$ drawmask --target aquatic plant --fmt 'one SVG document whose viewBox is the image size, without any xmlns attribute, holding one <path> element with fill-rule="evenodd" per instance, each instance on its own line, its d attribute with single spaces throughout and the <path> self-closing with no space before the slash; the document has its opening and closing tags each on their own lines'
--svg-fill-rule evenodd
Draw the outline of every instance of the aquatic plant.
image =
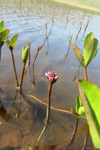
<svg viewBox="0 0 100 150">
<path fill-rule="evenodd" d="M 13 51 L 14 48 L 18 38 L 18 35 L 14 35 L 11 39 L 10 42 L 7 38 L 5 41 L 7 45 L 7 46 L 9 49 L 11 53 L 12 60 L 13 66 L 15 77 L 17 87 L 19 87 L 18 79 L 16 70 L 14 58 Z"/>
<path fill-rule="evenodd" d="M 87 118 L 89 126 L 89 129 L 93 143 L 95 147 L 100 149 L 100 116 L 99 118 L 100 110 L 99 106 L 100 102 L 100 90 L 95 84 L 88 82 L 90 81 L 81 80 L 77 80 L 77 82 L 79 89 L 80 97 L 82 101 L 83 105 L 85 109 L 86 118 Z"/>
<path fill-rule="evenodd" d="M 4 43 L 4 39 L 5 41 L 10 31 L 8 30 L 10 29 L 5 29 L 5 23 L 6 22 L 2 21 L 0 23 L 0 62 L 1 60 L 1 49 Z"/>
<path fill-rule="evenodd" d="M 94 58 L 96 56 L 98 48 L 98 40 L 95 38 L 93 33 L 91 33 L 93 32 L 89 33 L 86 37 L 84 41 L 84 50 L 83 48 L 84 53 L 83 55 L 79 47 L 72 43 L 71 44 L 73 50 L 78 60 L 83 67 L 84 71 L 85 80 L 88 80 L 87 69 L 87 67 Z"/>
<path fill-rule="evenodd" d="M 51 93 L 52 85 L 58 80 L 59 76 L 58 77 L 54 71 L 52 72 L 48 71 L 50 72 L 45 73 L 45 75 L 48 79 L 49 82 L 48 93 L 47 108 L 46 121 L 48 124 L 50 117 L 50 112 L 51 98 Z"/>
<path fill-rule="evenodd" d="M 54 19 L 50 20 L 52 21 L 52 25 L 50 30 L 48 34 L 47 33 L 47 22 L 45 25 L 46 32 L 45 33 L 45 38 L 43 44 L 41 46 L 37 46 L 37 51 L 33 61 L 34 64 L 36 60 L 40 50 L 42 49 L 46 42 L 46 39 L 47 41 L 49 37 L 53 28 L 54 23 Z"/>
<path fill-rule="evenodd" d="M 84 74 L 85 80 L 77 80 L 78 85 L 80 94 L 80 98 L 77 99 L 77 103 L 78 109 L 77 108 L 76 113 L 74 109 L 72 109 L 73 113 L 76 117 L 77 119 L 77 112 L 80 115 L 81 112 L 81 115 L 85 112 L 87 120 L 88 120 L 90 135 L 91 133 L 92 140 L 96 148 L 100 148 L 100 140 L 99 123 L 100 121 L 98 117 L 99 112 L 98 105 L 99 101 L 98 98 L 100 98 L 100 90 L 98 90 L 97 86 L 93 84 L 88 81 L 84 81 L 87 80 L 88 80 L 87 72 L 86 69 L 87 67 L 94 58 L 96 56 L 98 48 L 98 40 L 95 38 L 93 33 L 89 33 L 86 37 L 84 43 L 84 57 L 82 54 L 81 50 L 75 45 L 71 43 L 71 45 L 76 56 L 81 65 L 83 66 L 84 70 Z M 88 134 L 87 134 L 85 142 L 85 144 L 84 149 L 86 146 L 88 138 Z M 82 107 L 81 105 L 81 100 L 83 105 Z"/>
<path fill-rule="evenodd" d="M 84 74 L 85 80 L 80 80 L 81 79 L 76 80 L 79 88 L 80 97 L 78 96 L 76 100 L 76 105 L 75 109 L 74 107 L 71 108 L 71 112 L 64 110 L 59 109 L 52 107 L 51 106 L 51 92 L 53 84 L 58 80 L 59 76 L 57 76 L 55 72 L 48 72 L 44 74 L 47 78 L 49 83 L 48 92 L 47 104 L 37 99 L 40 102 L 47 106 L 46 117 L 45 125 L 44 125 L 43 129 L 38 138 L 36 148 L 37 148 L 40 140 L 49 122 L 50 118 L 50 109 L 57 110 L 57 111 L 69 113 L 74 115 L 76 119 L 75 125 L 72 136 L 67 138 L 65 143 L 58 145 L 52 146 L 52 150 L 57 150 L 66 149 L 72 144 L 74 140 L 76 135 L 84 131 L 85 129 L 86 133 L 86 136 L 84 142 L 83 150 L 85 149 L 87 144 L 89 132 L 90 131 L 93 143 L 95 147 L 100 149 L 100 120 L 99 116 L 100 112 L 99 105 L 100 93 L 100 89 L 94 84 L 87 81 L 86 80 L 88 80 L 87 71 L 87 67 L 94 58 L 96 56 L 98 48 L 98 40 L 95 38 L 93 33 L 91 31 L 86 37 L 84 43 L 84 53 L 83 55 L 81 51 L 75 44 L 71 43 L 72 36 L 69 37 L 69 43 L 70 43 L 75 54 L 77 58 L 80 63 L 79 68 L 81 64 L 82 65 L 84 70 Z M 20 87 L 20 95 L 19 108 L 17 114 L 16 113 L 17 118 L 20 118 L 21 110 L 21 102 L 22 86 L 25 70 L 26 63 L 29 57 L 29 61 L 28 63 L 29 65 L 31 61 L 30 56 L 30 46 L 31 42 L 29 40 L 28 44 L 28 47 L 23 46 L 22 51 L 22 55 L 23 67 L 21 76 L 19 85 L 17 75 L 13 54 L 13 50 L 17 41 L 18 35 L 14 35 L 9 41 L 7 37 L 9 33 L 9 29 L 5 30 L 5 24 L 3 20 L 1 23 L 0 21 L 0 51 L 5 41 L 11 53 L 12 59 L 15 76 L 16 81 L 16 85 Z M 52 26 L 50 31 L 48 35 L 47 32 L 47 24 L 45 25 L 46 29 L 46 33 L 45 38 L 43 45 L 38 47 L 36 55 L 33 62 L 33 67 L 39 52 L 41 50 L 49 36 L 51 32 L 54 22 L 54 20 L 52 20 Z M 87 117 L 88 124 L 83 125 L 79 130 L 77 130 L 78 126 L 79 118 L 81 117 L 85 117 L 83 116 L 84 112 L 86 115 L 86 119 Z M 8 121 L 8 119 L 12 118 L 12 115 L 11 115 L 15 101 L 15 100 L 17 96 L 18 90 L 17 88 L 11 107 L 10 114 L 7 115 L 8 118 L 4 119 Z M 2 104 L 1 106 L 2 110 L 4 110 L 5 114 L 7 113 L 5 107 L 4 109 Z M 33 71 L 33 80 L 35 83 L 34 73 Z M 80 25 L 80 29 L 78 32 L 77 37 L 81 29 L 81 23 Z M 68 50 L 69 52 L 70 44 L 69 46 Z M 0 125 L 2 124 L 0 121 Z"/>
<path fill-rule="evenodd" d="M 26 49 L 24 45 L 22 48 L 22 49 L 22 55 L 23 67 L 21 76 L 20 81 L 20 85 L 19 83 L 20 89 L 20 94 L 22 91 L 22 86 L 24 74 L 25 70 L 25 66 L 27 61 L 30 49 L 29 45 Z"/>
<path fill-rule="evenodd" d="M 70 48 L 70 43 L 72 39 L 72 35 L 70 36 L 69 37 L 69 43 L 67 52 L 65 56 L 65 60 L 67 58 Z"/>
</svg>

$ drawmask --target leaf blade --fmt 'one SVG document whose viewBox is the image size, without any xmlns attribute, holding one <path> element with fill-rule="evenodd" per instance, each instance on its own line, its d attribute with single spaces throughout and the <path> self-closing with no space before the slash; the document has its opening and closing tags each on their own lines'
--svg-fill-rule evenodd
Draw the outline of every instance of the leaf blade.
<svg viewBox="0 0 100 150">
<path fill-rule="evenodd" d="M 98 116 L 99 113 L 100 115 L 100 107 L 99 109 L 100 103 L 100 89 L 95 85 L 94 84 L 87 81 L 82 80 L 78 80 L 77 82 L 79 89 L 80 95 L 83 105 L 85 109 L 85 113 L 89 124 L 90 133 L 92 138 L 93 143 L 96 148 L 100 148 L 100 120 Z M 94 95 L 92 94 L 95 90 L 95 94 Z M 96 96 L 96 100 L 94 102 L 94 100 Z"/>
<path fill-rule="evenodd" d="M 85 45 L 84 48 L 84 62 L 86 68 L 92 60 L 93 60 L 97 53 L 98 47 L 98 40 L 95 38 L 93 38 L 89 40 L 88 41 Z"/>
<path fill-rule="evenodd" d="M 83 61 L 84 61 L 82 53 L 80 49 L 78 49 L 80 48 L 75 45 L 76 44 L 70 43 L 74 52 L 74 53 L 76 56 L 81 65 L 84 66 Z"/>
</svg>

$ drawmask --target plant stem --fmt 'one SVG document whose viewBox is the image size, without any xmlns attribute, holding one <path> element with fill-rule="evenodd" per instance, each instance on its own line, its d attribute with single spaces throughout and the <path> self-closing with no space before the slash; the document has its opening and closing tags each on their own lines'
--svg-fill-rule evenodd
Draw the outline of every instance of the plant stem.
<svg viewBox="0 0 100 150">
<path fill-rule="evenodd" d="M 48 93 L 47 108 L 46 121 L 48 123 L 49 123 L 50 115 L 50 111 L 51 99 L 51 92 L 52 86 L 52 82 L 49 82 Z"/>
<path fill-rule="evenodd" d="M 87 123 L 86 130 L 87 128 L 86 132 L 86 136 L 84 141 L 84 145 L 82 149 L 83 150 L 85 150 L 87 145 L 89 134 L 89 127 Z"/>
<path fill-rule="evenodd" d="M 13 61 L 13 66 L 15 77 L 17 87 L 19 87 L 19 85 L 17 75 L 15 64 L 14 58 L 13 51 L 11 51 L 12 63 Z"/>
<path fill-rule="evenodd" d="M 84 76 L 85 80 L 88 80 L 88 77 L 86 67 L 84 67 Z"/>
<path fill-rule="evenodd" d="M 35 80 L 34 69 L 34 62 L 33 64 L 33 88 L 35 85 Z"/>
<path fill-rule="evenodd" d="M 17 96 L 18 90 L 18 88 L 15 92 L 14 98 L 11 106 L 10 113 L 11 115 L 13 108 L 13 107 L 15 103 L 16 98 Z"/>
<path fill-rule="evenodd" d="M 47 122 L 46 122 L 38 138 L 36 144 L 36 146 L 38 146 L 41 139 L 47 127 Z"/>
<path fill-rule="evenodd" d="M 23 63 L 22 75 L 21 73 L 20 85 L 20 95 L 22 91 L 22 86 L 23 80 L 25 69 L 25 65 Z"/>
<path fill-rule="evenodd" d="M 65 149 L 66 150 L 73 142 L 74 141 L 77 130 L 79 120 L 77 118 L 75 124 L 75 125 L 72 137 L 71 136 L 70 140 Z"/>
<path fill-rule="evenodd" d="M 37 52 L 34 59 L 33 63 L 35 63 L 37 57 L 39 52 L 39 48 L 37 48 Z"/>
</svg>

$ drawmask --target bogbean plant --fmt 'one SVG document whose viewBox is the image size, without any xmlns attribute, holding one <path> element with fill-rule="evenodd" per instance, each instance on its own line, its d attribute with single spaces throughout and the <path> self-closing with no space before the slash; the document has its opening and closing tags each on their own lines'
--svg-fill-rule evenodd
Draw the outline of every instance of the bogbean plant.
<svg viewBox="0 0 100 150">
<path fill-rule="evenodd" d="M 96 148 L 100 149 L 100 104 L 100 89 L 94 84 L 89 82 L 88 79 L 87 72 L 87 68 L 91 61 L 93 60 L 97 53 L 98 47 L 98 40 L 95 38 L 93 33 L 89 33 L 86 37 L 84 43 L 84 50 L 83 48 L 84 56 L 82 53 L 78 46 L 77 46 L 70 41 L 70 43 L 75 54 L 79 62 L 82 66 L 84 70 L 84 80 L 80 79 L 78 79 L 76 80 L 79 90 L 80 96 L 77 97 L 76 104 L 76 108 L 71 108 L 72 113 L 76 118 L 75 128 L 73 134 L 68 143 L 64 143 L 65 147 L 64 149 L 67 149 L 72 143 L 74 139 L 76 134 L 80 133 L 82 131 L 86 128 L 89 127 L 90 134 L 95 148 Z M 22 55 L 23 67 L 21 76 L 20 81 L 20 83 L 18 83 L 17 73 L 16 70 L 13 53 L 13 50 L 15 46 L 18 36 L 19 35 L 15 35 L 11 38 L 10 42 L 7 37 L 10 31 L 8 30 L 10 29 L 5 29 L 5 24 L 3 20 L 1 23 L 0 21 L 0 53 L 4 42 L 6 43 L 11 52 L 12 59 L 14 70 L 17 88 L 18 86 L 20 90 L 20 95 L 22 91 L 22 85 L 25 68 L 25 66 L 29 55 L 29 64 L 30 62 L 30 41 L 28 42 L 28 46 L 26 49 L 24 45 L 23 47 L 22 50 Z M 45 74 L 48 79 L 49 83 L 48 94 L 47 108 L 46 123 L 49 123 L 50 115 L 50 109 L 51 95 L 51 91 L 52 85 L 56 82 L 59 77 L 53 72 L 47 72 Z M 80 130 L 80 131 L 77 132 L 78 121 L 80 117 L 83 117 L 83 114 L 85 113 L 87 119 L 88 125 L 83 126 Z M 88 137 L 88 133 L 87 132 L 83 149 L 85 149 L 87 142 Z M 61 150 L 61 146 L 57 145 L 54 149 Z M 41 47 L 37 48 L 40 50 L 39 48 Z"/>
</svg>

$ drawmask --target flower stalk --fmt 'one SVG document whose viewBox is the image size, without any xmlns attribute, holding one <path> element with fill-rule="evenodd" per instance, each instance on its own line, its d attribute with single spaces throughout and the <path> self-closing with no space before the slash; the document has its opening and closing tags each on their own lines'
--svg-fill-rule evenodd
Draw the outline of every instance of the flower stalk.
<svg viewBox="0 0 100 150">
<path fill-rule="evenodd" d="M 46 121 L 48 124 L 50 117 L 50 112 L 51 100 L 51 94 L 52 86 L 52 82 L 49 82 L 48 93 L 47 108 Z"/>
<path fill-rule="evenodd" d="M 50 117 L 50 113 L 51 99 L 51 95 L 52 85 L 56 82 L 59 77 L 57 76 L 55 72 L 50 72 L 50 70 L 47 74 L 46 72 L 45 75 L 48 79 L 49 83 L 48 92 L 47 107 L 46 119 L 46 123 L 49 123 Z"/>
</svg>

